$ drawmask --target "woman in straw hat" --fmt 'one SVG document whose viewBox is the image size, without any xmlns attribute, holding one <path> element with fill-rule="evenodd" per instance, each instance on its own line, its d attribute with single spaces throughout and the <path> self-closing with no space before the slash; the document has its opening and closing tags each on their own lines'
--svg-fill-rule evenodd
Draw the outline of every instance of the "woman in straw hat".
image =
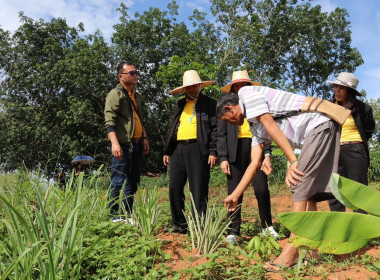
<svg viewBox="0 0 380 280">
<path fill-rule="evenodd" d="M 250 156 L 252 137 L 249 125 L 245 118 L 243 126 L 237 126 L 229 124 L 219 119 L 218 122 L 218 140 L 217 149 L 222 171 L 227 175 L 228 196 L 233 192 L 243 176 L 246 169 L 250 162 Z M 278 233 L 273 229 L 272 222 L 270 196 L 268 185 L 267 176 L 263 171 L 259 171 L 255 177 L 252 183 L 258 203 L 259 212 L 263 234 L 270 234 L 275 237 L 278 237 Z M 261 84 L 250 80 L 247 70 L 233 72 L 232 78 L 232 82 L 220 89 L 225 93 L 237 94 L 241 87 L 253 85 L 261 86 Z M 229 212 L 228 216 L 232 219 L 232 221 L 226 241 L 232 243 L 237 241 L 236 236 L 240 236 L 241 216 L 241 206 L 234 212 Z M 267 145 L 262 158 L 264 166 L 268 167 L 268 176 L 272 170 L 270 158 L 271 154 L 271 146 Z M 241 205 L 243 198 L 243 194 L 239 199 L 238 204 Z"/>
<path fill-rule="evenodd" d="M 346 72 L 342 72 L 335 81 L 326 81 L 334 86 L 332 99 L 331 101 L 351 110 L 351 114 L 342 127 L 340 143 L 340 150 L 338 172 L 340 175 L 368 186 L 368 178 L 369 156 L 368 141 L 372 136 L 375 125 L 371 107 L 365 103 L 355 98 L 362 95 L 357 90 L 357 86 L 359 82 L 358 78 L 354 74 Z M 347 208 L 335 198 L 329 201 L 331 211 L 339 211 L 344 212 Z M 355 212 L 363 213 L 363 210 L 360 209 Z"/>
<path fill-rule="evenodd" d="M 170 161 L 169 175 L 170 175 L 169 191 L 172 219 L 174 227 L 169 231 L 179 233 L 183 233 L 187 232 L 187 224 L 183 211 L 185 207 L 184 203 L 185 199 L 184 191 L 184 187 L 188 178 L 190 191 L 193 197 L 196 209 L 199 214 L 205 214 L 207 206 L 208 194 L 208 186 L 210 174 L 210 167 L 213 168 L 217 159 L 217 130 L 216 101 L 202 94 L 201 89 L 215 83 L 215 81 L 202 81 L 195 70 L 189 70 L 184 73 L 183 78 L 183 85 L 171 91 L 171 94 L 186 94 L 186 97 L 179 100 L 175 108 L 173 117 L 165 145 L 163 160 L 164 165 L 168 166 Z"/>
</svg>

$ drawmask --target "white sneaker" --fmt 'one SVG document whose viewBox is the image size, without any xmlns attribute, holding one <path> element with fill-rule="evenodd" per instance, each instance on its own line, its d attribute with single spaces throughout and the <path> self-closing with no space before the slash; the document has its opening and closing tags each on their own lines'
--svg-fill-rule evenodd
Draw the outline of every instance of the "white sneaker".
<svg viewBox="0 0 380 280">
<path fill-rule="evenodd" d="M 262 229 L 262 233 L 264 236 L 268 236 L 269 233 L 273 238 L 278 238 L 279 236 L 275 229 L 274 230 L 273 226 L 269 226 L 268 228 L 264 228 Z"/>
<path fill-rule="evenodd" d="M 123 222 L 126 220 L 119 218 L 114 218 L 112 221 L 114 223 Z"/>
<path fill-rule="evenodd" d="M 131 218 L 128 218 L 128 222 L 129 224 L 134 226 L 135 224 L 136 226 L 136 222 Z"/>
<path fill-rule="evenodd" d="M 238 241 L 236 236 L 232 234 L 228 235 L 226 238 L 226 242 L 229 243 L 236 243 Z"/>
</svg>

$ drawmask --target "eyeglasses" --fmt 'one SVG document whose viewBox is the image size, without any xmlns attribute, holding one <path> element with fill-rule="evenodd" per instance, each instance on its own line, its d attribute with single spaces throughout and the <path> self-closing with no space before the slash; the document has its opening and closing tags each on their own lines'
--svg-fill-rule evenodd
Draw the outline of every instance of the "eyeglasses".
<svg viewBox="0 0 380 280">
<path fill-rule="evenodd" d="M 129 71 L 131 72 L 121 73 L 118 74 L 127 74 L 131 76 L 138 76 L 140 74 L 139 71 Z"/>
</svg>

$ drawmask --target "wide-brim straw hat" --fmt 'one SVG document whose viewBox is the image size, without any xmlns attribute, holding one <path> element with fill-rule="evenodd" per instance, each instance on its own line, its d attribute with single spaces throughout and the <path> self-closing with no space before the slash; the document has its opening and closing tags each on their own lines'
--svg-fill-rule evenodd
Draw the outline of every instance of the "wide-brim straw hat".
<svg viewBox="0 0 380 280">
<path fill-rule="evenodd" d="M 183 86 L 176 88 L 169 93 L 172 94 L 181 94 L 186 92 L 186 87 L 188 87 L 196 84 L 200 84 L 202 89 L 203 88 L 206 87 L 215 83 L 217 81 L 201 81 L 199 74 L 194 70 L 189 70 L 185 72 L 183 76 Z"/>
<path fill-rule="evenodd" d="M 346 72 L 341 72 L 335 81 L 331 81 L 327 80 L 328 83 L 332 84 L 336 84 L 345 86 L 349 88 L 351 88 L 355 91 L 356 95 L 361 96 L 362 94 L 357 90 L 357 86 L 359 82 L 359 80 L 354 74 Z"/>
<path fill-rule="evenodd" d="M 230 93 L 233 85 L 234 84 L 242 82 L 247 82 L 255 86 L 262 86 L 262 84 L 258 82 L 255 82 L 250 79 L 247 71 L 245 70 L 241 70 L 243 71 L 237 71 L 233 72 L 232 76 L 232 80 L 230 84 L 226 85 L 220 89 L 224 93 Z"/>
</svg>

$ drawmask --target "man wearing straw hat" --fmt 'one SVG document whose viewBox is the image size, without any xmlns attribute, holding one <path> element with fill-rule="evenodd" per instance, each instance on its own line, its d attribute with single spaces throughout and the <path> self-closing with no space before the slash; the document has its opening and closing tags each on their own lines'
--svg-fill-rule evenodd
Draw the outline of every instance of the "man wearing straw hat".
<svg viewBox="0 0 380 280">
<path fill-rule="evenodd" d="M 180 99 L 177 103 L 165 145 L 163 160 L 165 166 L 170 165 L 169 173 L 170 177 L 169 194 L 173 226 L 170 232 L 181 233 L 187 233 L 187 224 L 183 211 L 185 207 L 185 200 L 184 189 L 187 179 L 189 180 L 189 188 L 194 200 L 197 212 L 201 214 L 206 212 L 208 196 L 210 169 L 215 165 L 217 158 L 217 119 L 215 110 L 216 106 L 216 101 L 202 94 L 201 89 L 215 83 L 215 81 L 202 81 L 195 70 L 189 70 L 184 73 L 183 78 L 183 85 L 171 91 L 170 94 L 185 94 L 187 97 Z"/>
<path fill-rule="evenodd" d="M 227 175 L 227 186 L 229 195 L 233 192 L 240 181 L 244 173 L 250 162 L 250 155 L 252 138 L 252 134 L 247 120 L 245 118 L 242 126 L 235 126 L 218 119 L 218 136 L 217 149 L 222 171 Z M 272 224 L 270 197 L 268 186 L 267 176 L 261 169 L 256 175 L 252 183 L 258 204 L 260 220 L 261 220 L 262 232 L 265 235 L 270 234 L 274 237 L 279 237 Z M 221 88 L 222 93 L 237 94 L 241 87 L 254 85 L 261 86 L 259 82 L 250 81 L 247 70 L 233 72 L 231 83 Z M 226 240 L 230 243 L 237 242 L 236 236 L 240 236 L 241 214 L 241 206 L 234 212 L 229 212 L 228 216 L 231 217 L 232 221 Z M 269 176 L 272 169 L 270 160 L 271 152 L 271 147 L 269 144 L 264 152 L 263 161 L 263 167 L 267 167 Z M 243 195 L 239 198 L 238 205 L 242 205 Z"/>
<path fill-rule="evenodd" d="M 233 193 L 225 199 L 225 205 L 229 211 L 235 211 L 239 198 L 255 176 L 260 164 L 264 147 L 270 144 L 272 140 L 276 142 L 288 160 L 288 167 L 285 183 L 291 188 L 293 199 L 293 211 L 297 212 L 304 211 L 317 211 L 317 201 L 327 200 L 333 197 L 329 184 L 329 180 L 332 172 L 337 172 L 340 145 L 340 128 L 338 123 L 333 121 L 331 117 L 321 113 L 309 112 L 313 107 L 312 103 L 308 104 L 308 97 L 266 87 L 258 86 L 247 86 L 240 89 L 238 95 L 230 94 L 222 94 L 217 101 L 217 115 L 223 120 L 236 125 L 242 125 L 245 117 L 250 124 L 252 135 L 251 162 L 246 170 L 245 174 Z M 282 267 L 292 267 L 298 260 L 299 254 L 297 248 L 287 244 L 280 255 L 266 266 L 268 270 L 280 271 Z M 298 160 L 294 152 L 294 147 L 302 150 Z M 321 104 L 323 100 L 319 100 L 318 108 L 326 106 Z M 347 113 L 343 118 L 347 118 Z"/>
</svg>

